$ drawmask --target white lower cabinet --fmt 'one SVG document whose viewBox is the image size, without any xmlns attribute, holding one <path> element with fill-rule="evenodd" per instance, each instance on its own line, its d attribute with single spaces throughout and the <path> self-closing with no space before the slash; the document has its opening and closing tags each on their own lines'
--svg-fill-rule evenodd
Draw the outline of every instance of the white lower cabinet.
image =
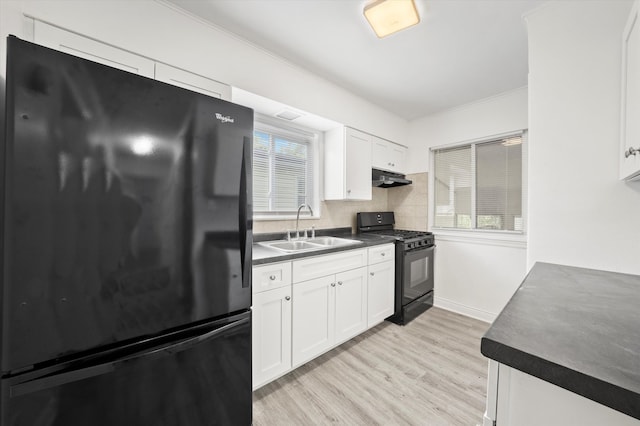
<svg viewBox="0 0 640 426">
<path fill-rule="evenodd" d="M 612 425 L 619 426 L 640 426 L 640 420 L 627 415 L 565 389 L 490 359 L 489 366 L 487 397 L 487 407 L 483 420 L 483 426 L 537 426 L 541 425 L 550 426 L 562 426 L 569 425 L 592 426 Z"/>
<path fill-rule="evenodd" d="M 291 368 L 291 339 L 292 315 L 291 262 L 280 263 L 256 267 L 253 268 L 252 332 L 252 366 L 253 390 L 288 372 Z"/>
<path fill-rule="evenodd" d="M 368 305 L 368 309 L 367 325 L 369 328 L 379 324 L 394 313 L 395 281 L 395 263 L 393 260 L 369 266 Z"/>
<path fill-rule="evenodd" d="M 394 312 L 394 244 L 342 251 L 338 253 L 308 257 L 297 260 L 260 265 L 253 268 L 252 334 L 253 338 L 253 389 L 258 388 L 359 334 L 382 321 Z"/>
<path fill-rule="evenodd" d="M 366 266 L 357 269 L 293 284 L 293 296 L 294 302 L 292 319 L 293 325 L 292 363 L 294 367 L 298 366 L 325 352 L 332 347 L 345 341 L 365 330 L 367 317 L 366 313 L 367 289 Z"/>
<path fill-rule="evenodd" d="M 395 283 L 395 244 L 384 244 L 386 245 L 375 246 L 368 249 L 368 286 L 367 327 L 370 328 L 380 323 L 386 318 L 394 313 Z"/>
</svg>

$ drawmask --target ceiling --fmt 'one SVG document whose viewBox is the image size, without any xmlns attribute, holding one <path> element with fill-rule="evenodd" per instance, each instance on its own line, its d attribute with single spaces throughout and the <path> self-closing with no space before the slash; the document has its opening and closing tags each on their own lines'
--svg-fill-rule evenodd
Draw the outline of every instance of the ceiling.
<svg viewBox="0 0 640 426">
<path fill-rule="evenodd" d="M 415 26 L 379 40 L 364 18 L 363 9 L 368 0 L 167 0 L 175 5 L 302 67 L 399 116 L 410 120 L 527 85 L 527 34 L 522 15 L 542 4 L 546 0 L 415 0 L 422 21 Z"/>
</svg>

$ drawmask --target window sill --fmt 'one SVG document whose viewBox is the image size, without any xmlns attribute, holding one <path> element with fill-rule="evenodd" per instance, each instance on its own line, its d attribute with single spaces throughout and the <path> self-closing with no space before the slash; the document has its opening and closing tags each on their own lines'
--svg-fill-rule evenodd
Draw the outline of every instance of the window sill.
<svg viewBox="0 0 640 426">
<path fill-rule="evenodd" d="M 431 229 L 436 238 L 436 244 L 440 241 L 459 242 L 516 248 L 527 249 L 527 234 L 516 232 L 498 232 L 478 230 L 459 230 Z"/>
</svg>

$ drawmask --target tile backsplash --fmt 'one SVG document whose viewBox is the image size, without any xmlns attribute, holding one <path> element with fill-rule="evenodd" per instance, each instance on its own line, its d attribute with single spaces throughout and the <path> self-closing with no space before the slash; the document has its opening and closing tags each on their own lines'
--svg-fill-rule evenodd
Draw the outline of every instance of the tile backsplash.
<svg viewBox="0 0 640 426">
<path fill-rule="evenodd" d="M 412 185 L 385 189 L 372 187 L 372 201 L 321 201 L 321 217 L 317 219 L 300 219 L 300 229 L 309 229 L 313 225 L 317 229 L 344 227 L 350 227 L 356 232 L 356 213 L 362 211 L 395 211 L 396 228 L 419 230 L 427 230 L 427 173 L 407 174 L 407 178 L 413 181 Z M 295 220 L 284 220 L 254 221 L 254 233 L 261 233 L 282 232 L 288 229 L 295 229 Z"/>
</svg>

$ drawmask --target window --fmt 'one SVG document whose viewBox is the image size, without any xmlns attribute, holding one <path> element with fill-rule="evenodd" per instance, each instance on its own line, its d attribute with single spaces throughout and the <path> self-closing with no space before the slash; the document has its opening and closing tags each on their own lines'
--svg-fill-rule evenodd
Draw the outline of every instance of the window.
<svg viewBox="0 0 640 426">
<path fill-rule="evenodd" d="M 315 159 L 316 143 L 319 135 L 311 130 L 305 131 L 299 128 L 286 126 L 278 121 L 256 115 L 254 126 L 253 169 L 253 189 L 254 215 L 260 217 L 277 217 L 295 215 L 300 204 L 309 204 L 314 210 L 314 214 L 318 214 L 317 204 L 318 196 Z M 310 216 L 308 209 L 304 209 L 300 214 Z"/>
<path fill-rule="evenodd" d="M 517 134 L 481 142 L 433 150 L 434 170 L 434 216 L 433 227 L 438 228 L 475 229 L 523 232 L 523 145 L 524 133 Z"/>
</svg>

